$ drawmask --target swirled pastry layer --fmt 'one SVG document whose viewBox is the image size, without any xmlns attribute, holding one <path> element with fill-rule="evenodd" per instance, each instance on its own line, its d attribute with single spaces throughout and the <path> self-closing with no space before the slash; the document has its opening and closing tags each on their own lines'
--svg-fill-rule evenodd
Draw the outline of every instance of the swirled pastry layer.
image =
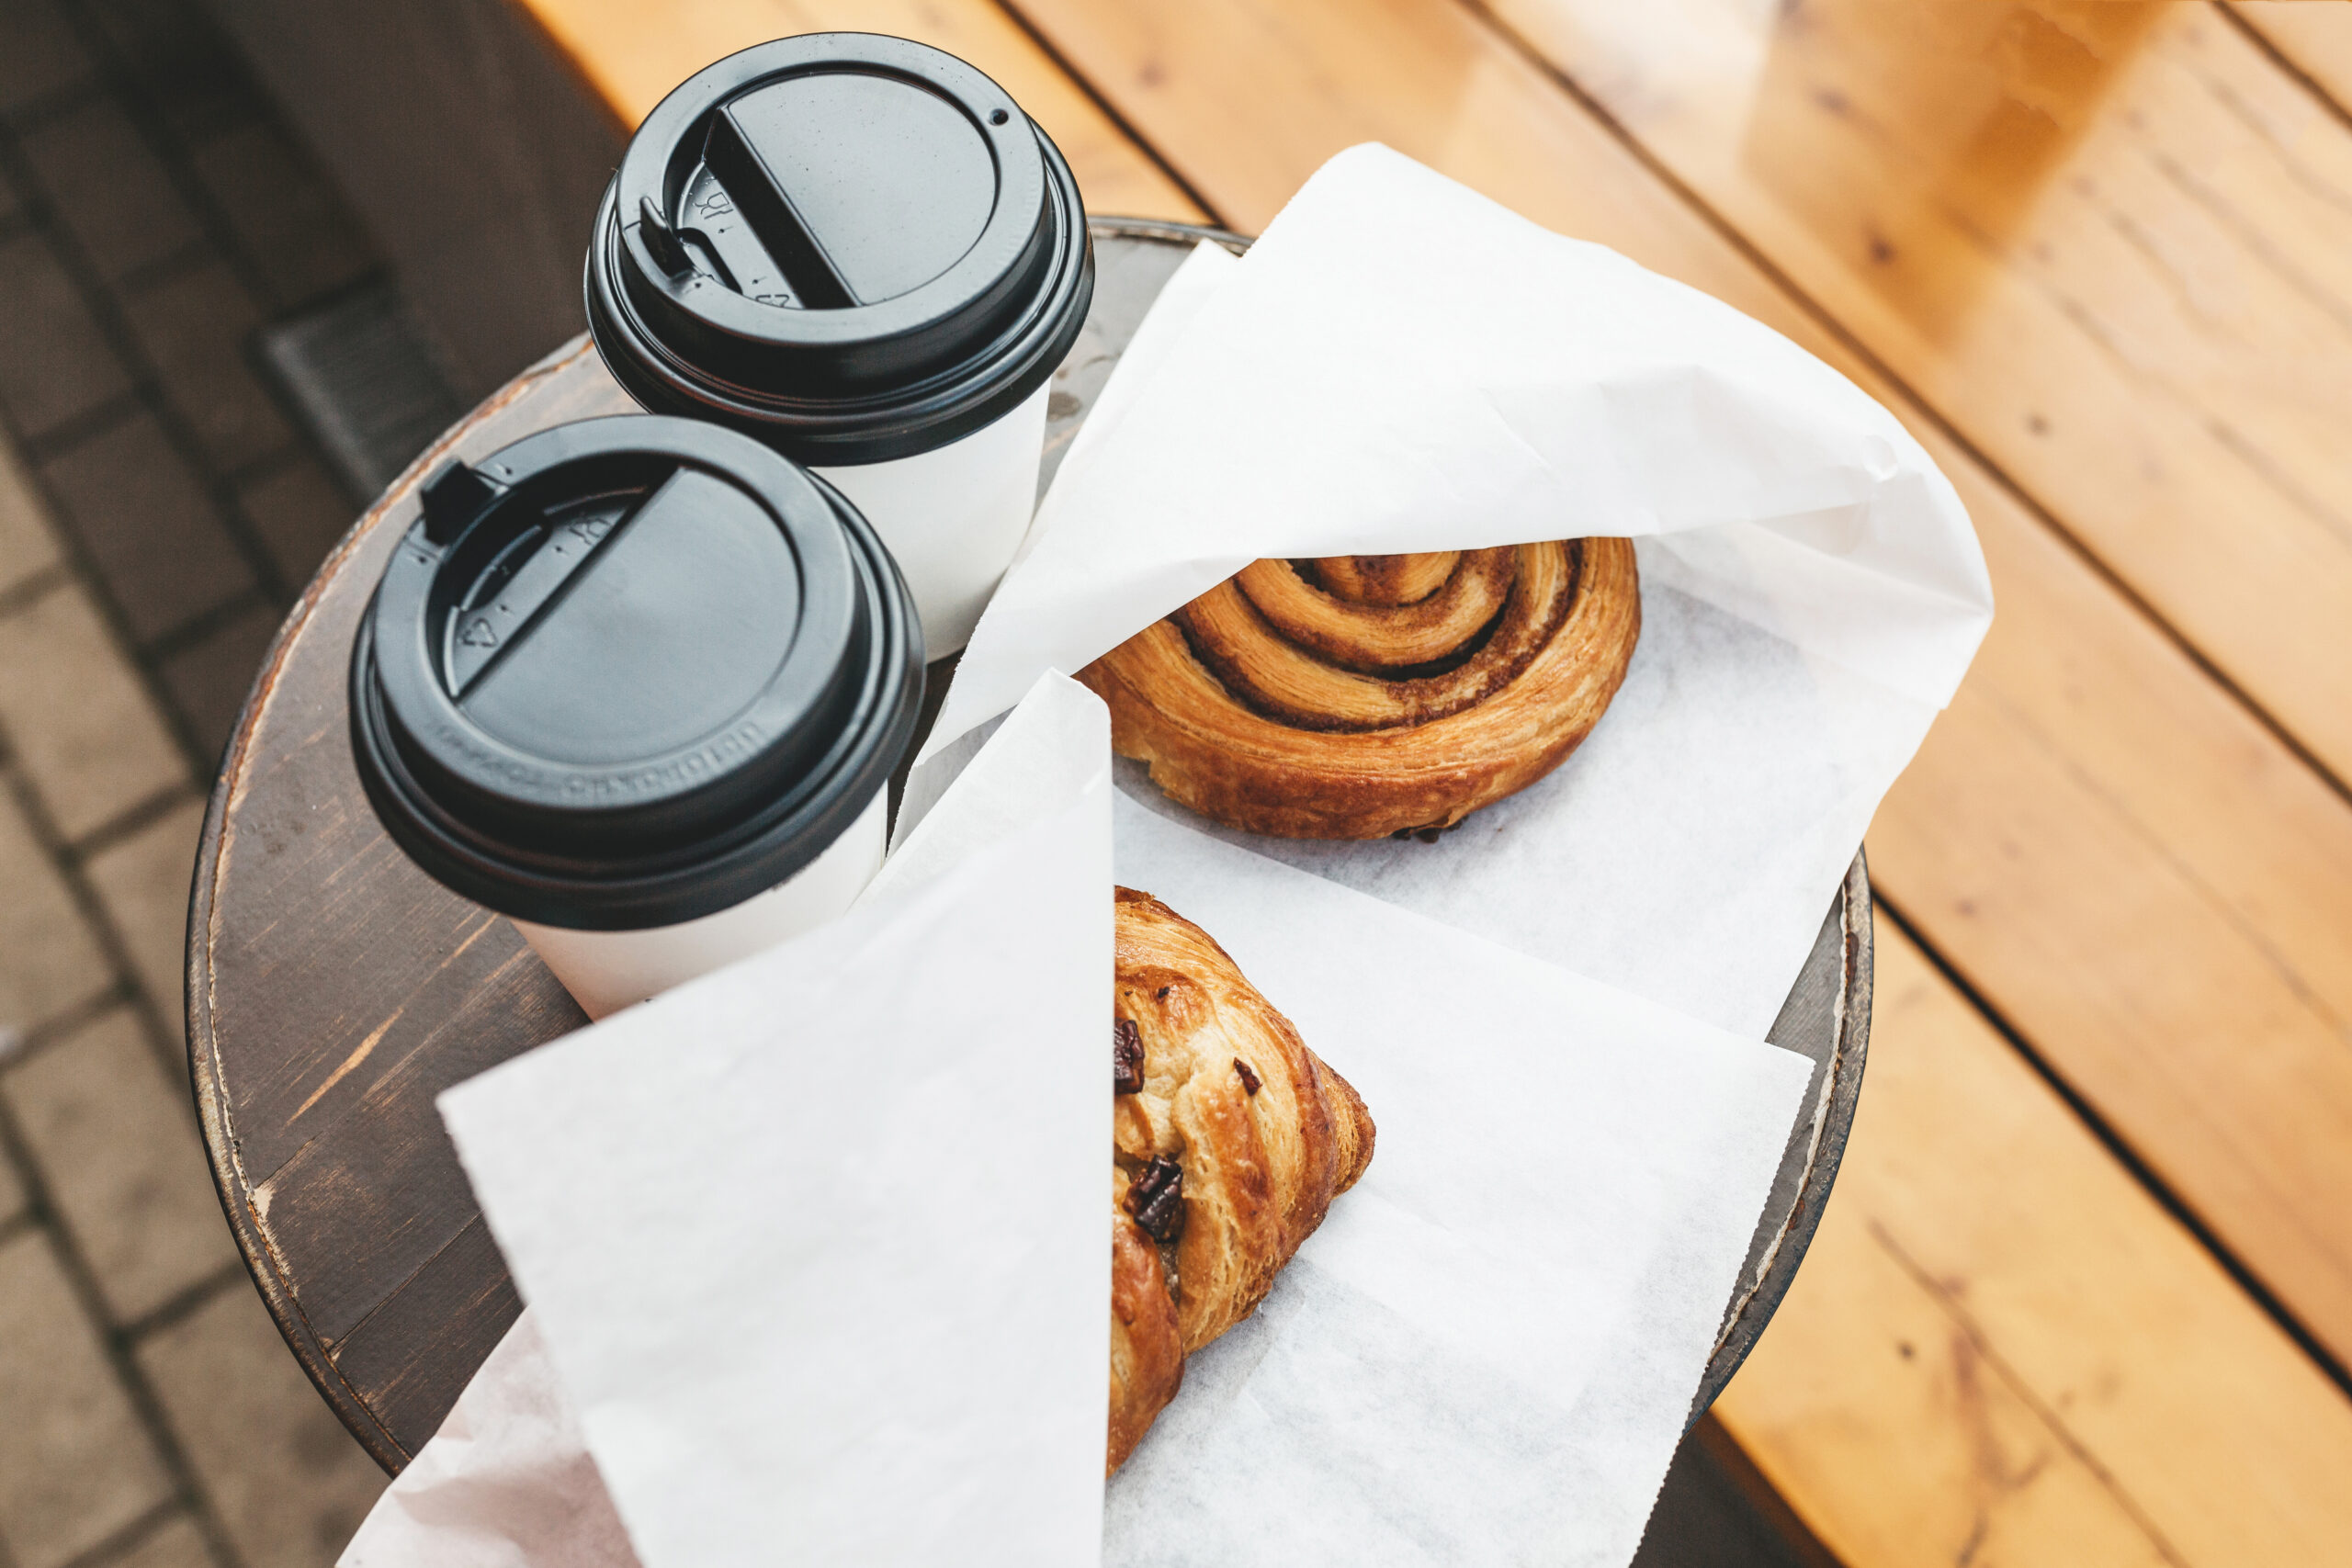
<svg viewBox="0 0 2352 1568">
<path fill-rule="evenodd" d="M 1640 629 L 1638 575 L 1629 540 L 1595 538 L 1425 555 L 1259 561 L 1091 664 L 1079 677 L 1110 705 L 1116 750 L 1148 763 L 1153 780 L 1172 797 L 1213 818 L 1252 831 L 1297 838 L 1363 839 L 1442 828 L 1548 773 L 1591 731 L 1622 682 Z"/>
<path fill-rule="evenodd" d="M 1107 1474 L 1124 1461 L 1181 1383 L 1182 1359 L 1246 1317 L 1267 1294 L 1276 1273 L 1320 1223 L 1334 1197 L 1353 1184 L 1373 1157 L 1374 1125 L 1356 1092 L 1316 1055 L 1209 936 L 1148 894 L 1116 890 L 1114 1048 L 1115 1064 L 1112 1337 Z"/>
</svg>

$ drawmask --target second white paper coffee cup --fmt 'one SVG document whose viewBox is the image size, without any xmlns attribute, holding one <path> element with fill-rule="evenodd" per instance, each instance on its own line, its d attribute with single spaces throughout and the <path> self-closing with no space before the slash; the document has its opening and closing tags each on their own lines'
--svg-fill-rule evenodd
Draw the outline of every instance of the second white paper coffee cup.
<svg viewBox="0 0 2352 1568">
<path fill-rule="evenodd" d="M 635 134 L 597 214 L 585 261 L 585 307 L 594 340 L 612 375 L 648 410 L 720 423 L 826 476 L 851 496 L 895 555 L 914 595 L 933 660 L 960 649 L 1027 529 L 1041 460 L 1049 379 L 1077 338 L 1092 299 L 1093 259 L 1080 190 L 1055 145 L 999 85 L 963 61 L 908 39 L 824 33 L 766 42 L 706 67 L 659 104 Z"/>
<path fill-rule="evenodd" d="M 888 551 L 841 492 L 755 441 L 702 422 L 634 415 L 558 425 L 467 466 L 447 463 L 423 487 L 422 514 L 399 543 L 353 646 L 351 700 L 354 760 L 379 819 L 414 863 L 457 892 L 509 916 L 593 1019 L 842 914 L 880 865 L 888 778 L 910 739 L 922 688 L 922 628 Z"/>
<path fill-rule="evenodd" d="M 920 610 L 929 660 L 961 650 L 1024 536 L 1033 516 L 1050 388 L 1042 384 L 1028 400 L 992 423 L 945 446 L 914 456 L 872 464 L 814 468 L 852 500 L 894 554 Z"/>
</svg>

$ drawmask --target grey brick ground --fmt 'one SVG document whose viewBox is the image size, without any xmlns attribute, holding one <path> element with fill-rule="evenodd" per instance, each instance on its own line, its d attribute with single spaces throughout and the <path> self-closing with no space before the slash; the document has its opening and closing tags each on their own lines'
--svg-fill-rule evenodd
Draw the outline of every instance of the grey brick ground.
<svg viewBox="0 0 2352 1568">
<path fill-rule="evenodd" d="M 34 492 L 32 479 L 6 445 L 0 443 L 0 601 L 5 601 L 28 580 L 52 570 L 61 559 L 56 538 Z"/>
<path fill-rule="evenodd" d="M 213 1568 L 214 1561 L 206 1547 L 201 1533 L 193 1519 L 185 1513 L 174 1512 L 160 1518 L 148 1531 L 114 1560 L 113 1568 Z"/>
<path fill-rule="evenodd" d="M 184 272 L 147 284 L 126 299 L 126 314 L 168 400 L 184 412 L 212 465 L 224 473 L 284 450 L 294 441 L 294 431 L 244 355 L 244 345 L 262 321 L 260 308 L 225 263 L 206 253 Z"/>
<path fill-rule="evenodd" d="M 0 1158 L 0 1238 L 16 1235 L 30 1201 L 13 1163 Z M 17 1049 L 20 1038 L 13 1035 L 0 1039 L 0 1058 Z"/>
<path fill-rule="evenodd" d="M 17 113 L 85 84 L 95 72 L 92 62 L 62 9 L 51 0 L 14 0 L 0 8 L 0 113 Z"/>
<path fill-rule="evenodd" d="M 161 1394 L 167 1416 L 217 1506 L 234 1546 L 250 1568 L 300 1568 L 333 1561 L 383 1487 L 383 1477 L 322 1402 L 270 1324 L 242 1296 L 225 1295 L 145 1342 L 140 1360 Z"/>
<path fill-rule="evenodd" d="M 64 521 L 87 553 L 112 603 L 134 637 L 147 646 L 254 590 L 254 578 L 201 474 L 177 447 L 155 415 L 137 410 L 48 460 L 41 471 Z"/>
<path fill-rule="evenodd" d="M 164 261 L 201 243 L 201 231 L 162 163 L 148 147 L 119 103 L 101 95 L 39 124 L 23 136 L 24 153 L 38 184 L 44 191 L 68 193 L 55 206 L 58 219 L 101 276 L 112 282 Z"/>
<path fill-rule="evenodd" d="M 353 525 L 356 515 L 353 506 L 322 462 L 306 453 L 293 454 L 278 465 L 244 481 L 238 494 L 239 504 L 285 581 L 298 583 L 306 580 L 311 570 Z"/>
<path fill-rule="evenodd" d="M 0 791 L 0 886 L 8 890 L 0 902 L 0 1024 L 24 1041 L 32 1040 L 43 1026 L 107 993 L 117 977 L 63 875 L 45 850 L 12 791 Z"/>
<path fill-rule="evenodd" d="M 58 1568 L 172 1497 L 172 1480 L 109 1363 L 99 1333 L 85 1316 L 49 1235 L 34 1227 L 0 1247 L 0 1405 L 8 1415 L 0 1424 L 0 1534 L 17 1568 Z"/>
<path fill-rule="evenodd" d="M 86 861 L 86 878 L 100 899 L 127 953 L 133 975 L 159 1016 L 177 1021 L 182 1004 L 184 945 L 190 879 L 204 808 L 203 801 L 191 795 L 168 807 L 161 816 L 107 845 Z"/>
<path fill-rule="evenodd" d="M 291 306 L 347 288 L 377 269 L 369 247 L 333 189 L 308 164 L 286 132 L 275 123 L 260 121 L 232 130 L 198 147 L 192 155 L 196 172 L 279 305 Z"/>
<path fill-rule="evenodd" d="M 282 619 L 275 607 L 257 604 L 226 619 L 201 641 L 165 658 L 160 670 L 167 689 L 206 755 L 218 756 L 250 691 L 254 675 Z"/>
<path fill-rule="evenodd" d="M 130 1010 L 118 1006 L 0 1075 L 0 1085 L 33 1158 L 46 1176 L 51 1204 L 77 1244 L 116 1325 L 136 1324 L 200 1286 L 235 1273 L 240 1262 L 212 1192 L 185 1089 L 157 1060 L 141 1021 Z"/>
<path fill-rule="evenodd" d="M 284 610 L 354 513 L 255 367 L 251 337 L 266 321 L 378 273 L 370 246 L 193 0 L 0 0 L 0 1568 L 315 1568 L 332 1562 L 384 1482 L 308 1383 L 263 1309 L 219 1212 L 188 1095 L 181 1013 L 182 942 L 192 860 L 214 759 Z"/>
<path fill-rule="evenodd" d="M 0 411 L 23 438 L 40 438 L 130 392 L 132 383 L 51 244 L 38 231 L 0 243 Z"/>
<path fill-rule="evenodd" d="M 187 761 L 172 739 L 138 674 L 119 657 L 106 626 L 77 584 L 63 581 L 0 620 L 0 718 L 16 761 L 44 800 L 60 834 L 70 840 L 80 837 L 165 790 L 187 786 Z"/>
</svg>

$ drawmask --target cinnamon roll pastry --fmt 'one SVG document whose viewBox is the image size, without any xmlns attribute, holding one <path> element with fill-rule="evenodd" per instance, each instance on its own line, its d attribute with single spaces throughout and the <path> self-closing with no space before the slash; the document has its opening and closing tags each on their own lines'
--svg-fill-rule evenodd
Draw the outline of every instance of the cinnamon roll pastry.
<svg viewBox="0 0 2352 1568">
<path fill-rule="evenodd" d="M 1146 893 L 1115 890 L 1112 1341 L 1106 1475 L 1123 1463 L 1181 1384 L 1183 1359 L 1245 1318 L 1267 1294 L 1277 1272 L 1321 1222 L 1332 1199 L 1356 1182 L 1373 1156 L 1374 1125 L 1355 1090 L 1314 1055 L 1210 937 Z"/>
<path fill-rule="evenodd" d="M 1623 681 L 1640 627 L 1637 570 L 1630 540 L 1591 538 L 1454 552 L 1257 562 L 1088 666 L 1079 677 L 1110 705 L 1115 750 L 1147 763 L 1155 783 L 1173 798 L 1212 818 L 1251 831 L 1293 838 L 1365 839 L 1440 829 L 1547 774 L 1590 733 Z"/>
</svg>

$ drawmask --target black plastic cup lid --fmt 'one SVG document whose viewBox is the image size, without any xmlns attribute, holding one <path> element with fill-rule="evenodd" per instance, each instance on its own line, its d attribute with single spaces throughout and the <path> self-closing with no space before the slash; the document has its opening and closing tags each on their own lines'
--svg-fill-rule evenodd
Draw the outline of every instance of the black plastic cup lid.
<svg viewBox="0 0 2352 1568">
<path fill-rule="evenodd" d="M 390 833 L 424 869 L 459 893 L 512 916 L 569 928 L 628 931 L 713 914 L 783 881 L 816 857 L 874 801 L 910 739 L 922 690 L 922 629 L 897 568 L 866 523 L 838 491 L 754 441 L 703 423 L 633 415 L 563 424 L 509 446 L 473 468 L 447 463 L 424 486 L 424 513 L 397 547 L 354 642 L 351 703 L 354 751 L 365 789 Z"/>
<path fill-rule="evenodd" d="M 1079 189 L 1057 149 L 997 84 L 956 57 L 901 38 L 841 32 L 785 39 L 743 51 L 698 72 L 657 106 L 637 131 L 602 203 L 589 245 L 584 290 L 593 336 L 610 370 L 647 409 L 720 421 L 807 463 L 869 463 L 930 450 L 994 421 L 1042 386 L 1074 341 L 1091 302 L 1093 264 Z"/>
</svg>

